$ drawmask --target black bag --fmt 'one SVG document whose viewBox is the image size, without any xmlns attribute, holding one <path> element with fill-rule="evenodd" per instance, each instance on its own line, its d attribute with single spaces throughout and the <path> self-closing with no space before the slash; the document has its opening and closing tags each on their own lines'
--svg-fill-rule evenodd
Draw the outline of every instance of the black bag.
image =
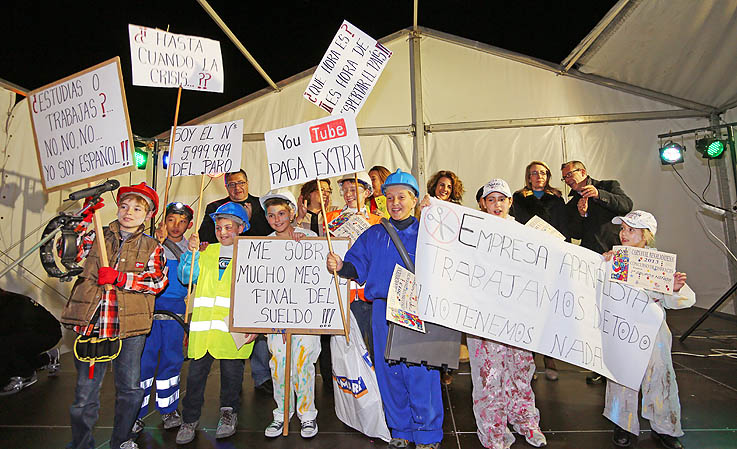
<svg viewBox="0 0 737 449">
<path fill-rule="evenodd" d="M 384 356 L 386 360 L 446 369 L 458 369 L 460 352 L 461 332 L 432 323 L 425 322 L 425 334 L 390 322 Z M 415 267 L 408 254 L 395 229 L 387 219 L 383 218 L 380 222 L 388 233 L 399 253 L 407 269 L 414 273 Z"/>
</svg>

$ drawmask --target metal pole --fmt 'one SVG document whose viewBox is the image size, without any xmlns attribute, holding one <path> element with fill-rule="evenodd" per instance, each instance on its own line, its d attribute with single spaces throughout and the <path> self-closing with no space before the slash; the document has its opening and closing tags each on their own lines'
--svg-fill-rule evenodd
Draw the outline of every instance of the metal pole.
<svg viewBox="0 0 737 449">
<path fill-rule="evenodd" d="M 419 31 L 412 31 L 410 34 L 409 44 L 410 56 L 410 82 L 411 88 L 412 124 L 414 127 L 412 173 L 416 177 L 421 189 L 424 189 L 426 182 L 426 164 L 425 128 L 422 97 L 421 65 L 420 38 Z"/>
<path fill-rule="evenodd" d="M 40 241 L 34 245 L 28 250 L 17 260 L 12 263 L 3 270 L 0 274 L 0 279 L 4 276 L 14 268 L 19 265 L 22 261 L 47 242 L 55 237 L 57 233 L 61 231 L 61 226 L 49 234 Z"/>
</svg>

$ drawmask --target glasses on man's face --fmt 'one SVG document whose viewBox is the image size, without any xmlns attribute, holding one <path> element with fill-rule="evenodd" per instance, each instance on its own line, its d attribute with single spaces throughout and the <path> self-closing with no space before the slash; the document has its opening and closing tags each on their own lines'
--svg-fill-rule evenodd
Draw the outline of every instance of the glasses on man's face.
<svg viewBox="0 0 737 449">
<path fill-rule="evenodd" d="M 531 171 L 530 174 L 530 176 L 535 176 L 546 177 L 548 176 L 548 172 L 546 171 Z"/>
<path fill-rule="evenodd" d="M 247 181 L 242 181 L 238 182 L 230 182 L 226 184 L 226 187 L 229 189 L 234 189 L 238 187 L 244 187 L 247 183 Z"/>
<path fill-rule="evenodd" d="M 563 174 L 563 176 L 561 180 L 564 181 L 573 177 L 574 173 L 579 171 L 582 169 L 578 168 L 573 170 L 565 174 Z"/>
</svg>

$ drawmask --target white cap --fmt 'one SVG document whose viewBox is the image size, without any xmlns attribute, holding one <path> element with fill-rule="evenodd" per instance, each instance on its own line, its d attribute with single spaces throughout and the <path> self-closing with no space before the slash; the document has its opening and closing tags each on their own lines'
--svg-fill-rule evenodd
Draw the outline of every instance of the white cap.
<svg viewBox="0 0 737 449">
<path fill-rule="evenodd" d="M 364 188 L 369 192 L 369 194 L 373 192 L 373 187 L 371 179 L 367 172 L 361 171 L 355 174 L 357 176 L 359 183 L 363 184 Z M 340 179 L 336 182 L 342 187 L 342 183 L 346 181 L 354 181 L 354 174 L 349 174 L 345 175 Z"/>
<path fill-rule="evenodd" d="M 643 229 L 647 229 L 651 231 L 653 235 L 656 234 L 657 228 L 657 222 L 654 216 L 648 212 L 639 210 L 635 210 L 628 213 L 627 215 L 614 217 L 611 221 L 612 223 L 617 224 L 625 223 L 633 228 Z"/>
<path fill-rule="evenodd" d="M 266 212 L 266 206 L 265 204 L 267 200 L 276 198 L 283 199 L 289 202 L 296 214 L 297 208 L 297 203 L 295 197 L 288 189 L 279 189 L 273 190 L 262 196 L 261 196 L 259 200 L 262 207 Z"/>
<path fill-rule="evenodd" d="M 508 197 L 512 197 L 511 191 L 506 181 L 502 179 L 496 178 L 486 183 L 483 188 L 482 198 L 486 198 L 490 194 L 494 192 L 500 193 Z"/>
</svg>

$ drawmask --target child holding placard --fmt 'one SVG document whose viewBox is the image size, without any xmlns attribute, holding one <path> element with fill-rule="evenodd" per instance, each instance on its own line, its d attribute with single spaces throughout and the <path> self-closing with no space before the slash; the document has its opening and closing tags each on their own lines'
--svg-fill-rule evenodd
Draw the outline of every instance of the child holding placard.
<svg viewBox="0 0 737 449">
<path fill-rule="evenodd" d="M 290 393 L 289 404 L 290 420 L 295 411 L 295 394 L 297 403 L 296 411 L 301 423 L 301 437 L 310 439 L 319 433 L 316 421 L 317 411 L 314 402 L 315 364 L 321 351 L 320 335 L 292 335 L 290 385 L 294 392 Z M 286 190 L 277 190 L 260 197 L 261 204 L 266 213 L 266 219 L 274 231 L 270 236 L 300 239 L 302 235 L 312 237 L 318 236 L 310 230 L 299 228 L 296 233 L 293 224 L 296 211 L 296 202 L 292 193 Z M 267 343 L 272 356 L 269 363 L 271 370 L 276 407 L 273 411 L 273 421 L 265 430 L 265 437 L 275 438 L 282 434 L 284 425 L 285 382 L 286 348 L 286 338 L 284 334 L 268 334 Z"/>
<path fill-rule="evenodd" d="M 484 447 L 492 449 L 507 449 L 515 442 L 515 438 L 508 428 L 508 423 L 533 446 L 540 447 L 547 445 L 546 439 L 539 426 L 539 411 L 535 405 L 535 396 L 530 384 L 535 371 L 534 356 L 532 352 L 470 335 L 467 336 L 473 386 L 473 409 L 477 424 L 477 434 Z M 512 203 L 512 193 L 506 181 L 499 179 L 493 179 L 484 185 L 479 203 L 486 212 L 507 220 L 515 220 L 509 213 Z"/>
<path fill-rule="evenodd" d="M 642 397 L 642 416 L 650 421 L 651 435 L 661 446 L 670 449 L 678 449 L 684 447 L 678 438 L 684 435 L 680 422 L 681 412 L 676 379 L 671 356 L 672 335 L 664 319 L 656 337 L 653 350 L 641 385 Z M 629 447 L 639 434 L 639 420 L 637 414 L 639 392 L 608 379 L 604 415 L 615 424 L 613 439 L 614 444 L 620 447 Z M 654 236 L 657 230 L 657 221 L 653 215 L 645 211 L 635 210 L 622 217 L 613 217 L 612 223 L 622 225 L 619 235 L 622 245 L 649 249 L 654 243 Z M 696 302 L 695 293 L 686 283 L 686 273 L 676 272 L 674 276 L 673 294 L 665 294 L 648 290 L 648 295 L 663 308 L 678 309 L 691 307 Z M 608 261 L 612 259 L 613 252 L 609 251 L 603 255 Z"/>
</svg>

